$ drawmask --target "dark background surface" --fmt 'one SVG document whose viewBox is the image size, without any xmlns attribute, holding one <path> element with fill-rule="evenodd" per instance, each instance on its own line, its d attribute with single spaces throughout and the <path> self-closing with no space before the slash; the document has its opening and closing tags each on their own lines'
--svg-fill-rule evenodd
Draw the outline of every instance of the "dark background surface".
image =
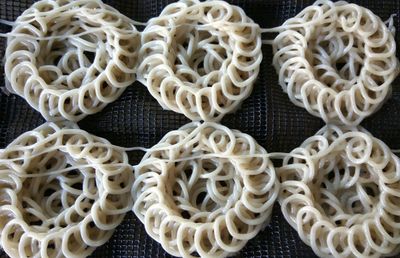
<svg viewBox="0 0 400 258">
<path fill-rule="evenodd" d="M 258 80 L 251 95 L 236 113 L 225 116 L 221 123 L 233 129 L 238 129 L 253 136 L 258 142 L 270 152 L 281 151 L 287 152 L 296 147 L 323 126 L 323 121 L 310 115 L 303 109 L 293 105 L 278 84 L 278 79 L 272 64 L 272 47 L 263 45 L 263 59 Z M 155 144 L 169 131 L 176 129 L 190 121 L 182 115 L 169 111 L 164 111 L 140 83 L 136 82 L 124 92 L 117 101 L 109 105 L 100 113 L 86 117 L 78 125 L 89 132 L 107 139 L 114 144 L 122 146 L 139 146 L 150 147 Z M 279 205 L 276 203 L 271 223 L 251 241 L 247 245 L 236 257 L 315 257 L 311 249 L 300 240 L 296 232 L 286 222 L 280 213 Z M 95 251 L 92 257 L 169 257 L 158 243 L 147 236 L 143 226 L 133 213 L 130 211 L 109 242 Z M 0 148 L 3 148 L 22 133 L 35 128 L 45 122 L 39 113 L 33 109 L 20 97 L 13 95 L 8 96 L 0 91 Z M 248 16 L 263 27 L 276 27 L 314 1 L 288 0 L 235 0 L 228 2 L 241 6 Z M 381 139 L 393 149 L 400 149 L 400 81 L 398 78 L 393 84 L 392 98 L 375 114 L 361 124 L 377 137 Z M 135 20 L 144 22 L 160 13 L 164 6 L 173 1 L 151 0 L 130 0 L 114 1 L 105 1 L 124 14 Z M 399 50 L 400 20 L 400 0 L 358 0 L 353 2 L 366 7 L 385 20 L 393 13 L 398 14 L 394 21 L 397 29 L 396 41 Z M 0 19 L 13 21 L 35 1 L 32 0 L 0 0 Z M 140 159 L 141 153 L 130 153 L 131 164 L 136 164 Z M 5 38 L 0 38 L 0 57 L 2 60 L 6 43 Z M 0 66 L 0 87 L 4 87 L 4 67 Z M 11 28 L 0 24 L 0 32 L 8 32 Z M 263 38 L 271 39 L 274 35 L 263 35 Z M 7 257 L 0 250 L 0 257 Z"/>
</svg>

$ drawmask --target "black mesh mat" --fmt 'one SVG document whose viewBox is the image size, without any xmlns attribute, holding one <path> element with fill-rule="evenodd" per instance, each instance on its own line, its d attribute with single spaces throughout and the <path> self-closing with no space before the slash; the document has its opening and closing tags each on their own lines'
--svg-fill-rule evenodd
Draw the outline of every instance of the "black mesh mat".
<svg viewBox="0 0 400 258">
<path fill-rule="evenodd" d="M 251 135 L 270 152 L 279 151 L 290 151 L 323 126 L 323 121 L 310 115 L 305 110 L 294 106 L 280 88 L 275 70 L 271 65 L 272 61 L 271 47 L 263 46 L 263 60 L 259 77 L 252 94 L 243 104 L 236 114 L 227 115 L 221 122 L 228 127 L 238 129 Z M 80 127 L 96 135 L 107 138 L 114 144 L 122 146 L 141 146 L 150 147 L 155 144 L 169 131 L 178 128 L 190 121 L 183 116 L 170 111 L 164 111 L 141 84 L 137 82 L 124 92 L 120 99 L 109 105 L 100 113 L 87 117 L 79 123 Z M 300 240 L 296 232 L 285 221 L 280 213 L 280 205 L 276 204 L 271 223 L 251 241 L 247 245 L 236 257 L 315 257 L 311 249 Z M 109 242 L 95 251 L 92 257 L 169 257 L 157 242 L 153 241 L 146 233 L 143 226 L 131 211 L 124 221 L 118 228 Z M 13 95 L 8 96 L 0 91 L 0 148 L 3 148 L 22 133 L 38 126 L 45 121 L 40 114 L 34 110 L 20 97 Z M 230 2 L 242 7 L 249 16 L 263 27 L 277 26 L 314 2 L 309 0 L 235 0 Z M 363 126 L 394 149 L 400 149 L 400 79 L 393 83 L 393 96 L 377 113 L 363 122 Z M 110 0 L 106 2 L 131 18 L 140 21 L 145 21 L 152 17 L 157 16 L 169 1 L 163 0 Z M 396 12 L 395 23 L 397 30 L 396 41 L 400 43 L 400 0 L 360 0 L 355 2 L 370 9 L 384 20 Z M 0 18 L 12 21 L 32 4 L 33 0 L 0 0 Z M 135 165 L 140 159 L 141 153 L 130 153 L 131 163 Z M 6 41 L 3 37 L 0 41 L 0 58 L 3 58 Z M 4 86 L 3 67 L 0 67 L 0 87 Z M 10 31 L 9 27 L 0 24 L 0 32 Z M 5 253 L 0 253 L 0 257 L 6 257 Z"/>
</svg>

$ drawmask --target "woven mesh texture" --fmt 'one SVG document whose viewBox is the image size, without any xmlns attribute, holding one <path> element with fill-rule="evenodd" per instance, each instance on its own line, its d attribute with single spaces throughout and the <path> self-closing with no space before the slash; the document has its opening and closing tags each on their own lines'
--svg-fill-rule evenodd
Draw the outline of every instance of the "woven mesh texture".
<svg viewBox="0 0 400 258">
<path fill-rule="evenodd" d="M 323 126 L 323 121 L 310 115 L 303 109 L 293 105 L 278 84 L 278 79 L 272 64 L 272 47 L 263 45 L 263 60 L 258 80 L 250 97 L 246 100 L 236 114 L 227 115 L 221 123 L 231 128 L 238 129 L 253 136 L 258 142 L 270 152 L 279 151 L 287 152 L 296 147 Z M 190 122 L 185 116 L 169 111 L 164 111 L 141 84 L 136 82 L 123 93 L 119 100 L 109 105 L 100 113 L 87 117 L 79 123 L 80 127 L 96 135 L 107 138 L 114 144 L 122 146 L 139 146 L 150 147 L 155 144 L 168 132 Z M 280 213 L 280 206 L 276 203 L 271 223 L 252 240 L 247 245 L 236 257 L 315 257 L 311 249 L 300 240 L 295 230 L 288 225 Z M 92 257 L 169 257 L 158 243 L 152 240 L 146 233 L 143 226 L 131 211 L 124 221 L 118 228 L 109 242 L 95 251 Z M 44 119 L 21 98 L 14 95 L 8 96 L 0 90 L 0 149 L 4 147 L 23 132 L 33 129 L 43 123 Z M 241 6 L 252 19 L 263 27 L 271 27 L 279 25 L 313 2 L 312 0 L 234 0 L 229 3 Z M 363 126 L 394 149 L 400 149 L 400 81 L 398 78 L 393 84 L 392 98 L 375 114 L 363 122 Z M 145 21 L 152 17 L 157 16 L 170 1 L 162 0 L 107 0 L 106 2 L 134 20 Z M 396 42 L 400 42 L 400 0 L 359 0 L 354 2 L 370 9 L 384 20 L 396 12 L 395 25 L 397 29 Z M 0 0 L 0 19 L 12 21 L 33 3 L 33 0 Z M 140 159 L 142 153 L 130 153 L 131 164 L 136 164 Z M 7 42 L 3 37 L 0 41 L 0 59 L 2 59 Z M 4 86 L 4 68 L 0 66 L 0 87 Z M 11 28 L 0 24 L 0 32 L 7 32 Z M 263 35 L 263 38 L 271 38 L 275 35 Z M 6 257 L 5 253 L 0 253 L 0 257 Z"/>
</svg>

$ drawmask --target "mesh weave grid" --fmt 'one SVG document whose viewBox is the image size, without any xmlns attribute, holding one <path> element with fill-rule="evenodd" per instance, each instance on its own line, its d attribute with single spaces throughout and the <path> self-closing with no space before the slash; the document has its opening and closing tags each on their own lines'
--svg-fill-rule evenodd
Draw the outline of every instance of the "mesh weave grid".
<svg viewBox="0 0 400 258">
<path fill-rule="evenodd" d="M 303 109 L 293 105 L 278 84 L 278 79 L 272 64 L 272 47 L 263 45 L 263 59 L 259 77 L 249 98 L 245 100 L 241 108 L 234 114 L 226 115 L 221 123 L 233 129 L 238 129 L 253 136 L 268 152 L 281 151 L 289 152 L 323 126 L 323 121 L 310 115 Z M 122 146 L 141 146 L 150 147 L 158 142 L 168 131 L 176 129 L 190 121 L 182 115 L 163 110 L 142 84 L 136 82 L 124 92 L 117 101 L 107 106 L 102 112 L 85 118 L 78 124 L 81 128 L 95 135 L 106 138 L 114 144 Z M 300 240 L 296 231 L 287 224 L 281 214 L 277 203 L 270 224 L 235 257 L 315 257 L 311 249 Z M 148 237 L 141 222 L 130 212 L 108 243 L 96 250 L 91 257 L 169 257 L 158 243 Z M 43 123 L 44 119 L 21 98 L 14 95 L 8 96 L 0 90 L 0 148 L 3 148 L 23 132 L 33 129 Z M 315 1 L 311 0 L 233 0 L 229 3 L 241 6 L 248 16 L 263 27 L 276 27 Z M 394 149 L 400 149 L 400 78 L 393 83 L 392 98 L 375 114 L 364 121 L 362 125 L 378 138 Z M 109 4 L 134 20 L 145 21 L 159 14 L 164 6 L 173 1 L 161 0 L 104 0 Z M 366 7 L 385 20 L 392 14 L 396 13 L 395 22 L 397 47 L 399 57 L 400 27 L 400 2 L 396 0 L 358 0 L 353 2 Z M 0 19 L 12 21 L 33 3 L 33 0 L 0 0 Z M 130 153 L 131 164 L 136 164 L 143 153 Z M 0 59 L 2 59 L 6 45 L 6 39 L 0 37 Z M 4 87 L 4 68 L 0 66 L 0 87 Z M 0 33 L 10 31 L 9 27 L 0 24 Z M 262 37 L 270 39 L 275 35 L 269 34 Z M 1 250 L 0 257 L 7 257 Z"/>
</svg>

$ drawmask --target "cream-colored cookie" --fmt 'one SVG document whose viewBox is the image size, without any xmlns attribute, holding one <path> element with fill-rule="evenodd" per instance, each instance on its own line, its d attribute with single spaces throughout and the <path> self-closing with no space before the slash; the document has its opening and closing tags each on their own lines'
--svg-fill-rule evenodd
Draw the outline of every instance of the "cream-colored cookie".
<svg viewBox="0 0 400 258">
<path fill-rule="evenodd" d="M 47 123 L 20 136 L 0 152 L 0 223 L 1 245 L 8 255 L 14 258 L 27 257 L 85 257 L 91 254 L 95 248 L 103 244 L 108 240 L 127 212 L 132 209 L 131 188 L 133 184 L 133 175 L 132 168 L 128 163 L 128 158 L 125 152 L 114 149 L 107 140 L 92 135 L 79 129 L 75 125 L 66 123 L 59 125 L 52 123 Z"/>
<path fill-rule="evenodd" d="M 309 138 L 298 148 L 294 149 L 289 156 L 284 159 L 283 165 L 278 171 L 281 187 L 279 199 L 284 216 L 291 226 L 297 230 L 301 239 L 320 257 L 374 257 L 391 256 L 398 253 L 400 240 L 400 214 L 399 210 L 400 200 L 400 159 L 392 153 L 389 147 L 360 127 L 340 127 L 329 125 L 321 129 L 316 135 Z"/>
<path fill-rule="evenodd" d="M 140 46 L 140 36 L 130 20 L 111 7 L 98 0 L 81 0 L 77 1 L 69 0 L 42 0 L 34 4 L 21 15 L 17 19 L 8 39 L 5 57 L 5 72 L 8 83 L 8 89 L 24 98 L 34 108 L 39 111 L 46 120 L 51 121 L 67 120 L 74 121 L 80 120 L 86 116 L 100 111 L 109 103 L 117 99 L 127 87 L 135 81 L 138 50 Z"/>
<path fill-rule="evenodd" d="M 196 123 L 187 124 L 178 130 L 170 132 L 157 144 L 149 150 L 135 169 L 135 182 L 132 191 L 135 202 L 133 210 L 145 226 L 147 232 L 152 238 L 161 243 L 162 247 L 171 255 L 185 257 L 193 257 L 196 253 L 203 257 L 224 257 L 236 253 L 268 223 L 272 212 L 273 205 L 278 195 L 279 187 L 272 162 L 262 154 L 268 154 L 251 136 L 215 123 Z M 254 157 L 250 155 L 261 155 L 261 157 Z"/>
<path fill-rule="evenodd" d="M 310 113 L 321 118 L 328 123 L 351 125 L 357 125 L 366 117 L 377 110 L 384 102 L 390 94 L 392 82 L 398 74 L 399 66 L 396 56 L 396 43 L 390 28 L 377 16 L 364 7 L 342 1 L 334 2 L 322 0 L 306 8 L 296 16 L 288 20 L 281 26 L 282 30 L 274 40 L 273 45 L 274 56 L 273 63 L 279 75 L 279 83 L 294 104 L 305 108 Z"/>
<path fill-rule="evenodd" d="M 183 114 L 192 120 L 218 121 L 226 114 L 235 111 L 250 94 L 258 74 L 262 58 L 261 45 L 262 45 L 260 28 L 244 12 L 241 8 L 230 4 L 224 1 L 211 1 L 183 0 L 172 4 L 167 5 L 159 16 L 151 19 L 142 34 L 142 47 L 139 54 L 138 79 L 145 84 L 149 91 L 157 100 L 164 109 L 170 110 Z"/>
</svg>

